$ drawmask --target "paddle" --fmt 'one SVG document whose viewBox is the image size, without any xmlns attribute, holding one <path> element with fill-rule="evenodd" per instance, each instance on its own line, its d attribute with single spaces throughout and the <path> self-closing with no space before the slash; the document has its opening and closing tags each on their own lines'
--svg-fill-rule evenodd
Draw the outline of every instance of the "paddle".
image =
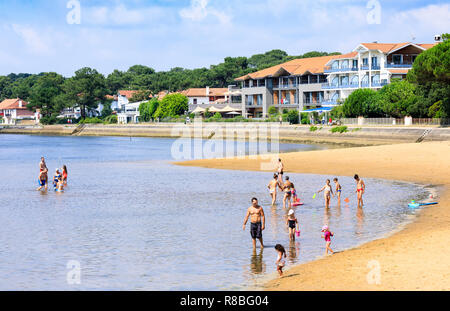
<svg viewBox="0 0 450 311">
<path fill-rule="evenodd" d="M 317 194 L 315 193 L 314 192 L 313 199 L 315 199 Z"/>
</svg>

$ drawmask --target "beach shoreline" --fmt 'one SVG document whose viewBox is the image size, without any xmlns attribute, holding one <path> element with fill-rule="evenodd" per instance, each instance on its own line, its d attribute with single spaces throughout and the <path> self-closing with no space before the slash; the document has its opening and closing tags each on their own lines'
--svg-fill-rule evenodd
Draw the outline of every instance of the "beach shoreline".
<svg viewBox="0 0 450 311">
<path fill-rule="evenodd" d="M 450 253 L 446 246 L 450 239 L 450 166 L 450 141 L 401 144 L 289 153 L 282 155 L 287 172 L 342 176 L 351 176 L 356 172 L 363 178 L 368 177 L 417 183 L 425 186 L 432 185 L 440 188 L 439 205 L 420 210 L 414 220 L 387 237 L 381 238 L 330 256 L 295 266 L 287 271 L 284 277 L 271 280 L 262 288 L 271 291 L 299 290 L 308 291 L 344 290 L 450 290 L 450 261 L 445 260 Z M 250 170 L 260 171 L 262 159 L 234 158 L 233 159 L 199 160 L 174 163 L 178 165 L 196 166 L 219 169 Z M 380 279 L 372 282 L 370 278 L 374 269 L 379 271 Z"/>
<path fill-rule="evenodd" d="M 277 133 L 274 138 L 284 143 L 317 144 L 332 144 L 340 146 L 368 146 L 415 142 L 420 139 L 424 141 L 450 141 L 450 128 L 432 127 L 367 126 L 363 127 L 348 126 L 348 131 L 344 133 L 332 133 L 329 126 L 320 127 L 315 131 L 311 131 L 309 126 L 303 125 L 283 125 L 253 122 L 247 123 L 221 123 L 204 123 L 200 126 L 202 139 L 226 139 L 227 129 L 236 132 L 236 136 L 227 138 L 248 139 L 252 126 L 264 129 L 276 127 Z M 69 125 L 23 126 L 0 126 L 0 134 L 46 135 L 55 136 L 106 136 L 129 137 L 168 138 L 194 137 L 197 129 L 194 124 L 186 125 L 179 123 L 144 123 L 129 125 L 105 125 L 101 124 Z M 259 139 L 267 139 L 267 132 L 261 132 Z"/>
</svg>

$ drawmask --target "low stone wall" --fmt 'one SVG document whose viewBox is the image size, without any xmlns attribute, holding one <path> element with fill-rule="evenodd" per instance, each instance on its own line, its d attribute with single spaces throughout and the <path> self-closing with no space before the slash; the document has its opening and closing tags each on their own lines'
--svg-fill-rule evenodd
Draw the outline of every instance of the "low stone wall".
<svg viewBox="0 0 450 311">
<path fill-rule="evenodd" d="M 307 143 L 329 143 L 363 145 L 369 145 L 423 141 L 450 141 L 450 128 L 410 127 L 348 127 L 348 132 L 342 133 L 334 133 L 330 132 L 331 127 L 320 127 L 315 131 L 310 131 L 310 126 L 297 126 L 283 125 L 278 128 L 280 141 Z M 186 126 L 179 123 L 150 123 L 148 124 L 118 125 L 88 124 L 80 127 L 74 125 L 30 126 L 18 126 L 0 127 L 0 133 L 21 134 L 54 135 L 100 136 L 162 137 L 169 137 L 176 138 L 181 136 L 182 132 L 188 136 L 192 136 L 196 127 L 192 124 Z M 202 138 L 216 138 L 221 137 L 226 138 L 226 129 L 237 132 L 233 137 L 242 138 L 248 137 L 250 128 L 260 127 L 270 129 L 272 125 L 278 127 L 278 124 L 262 123 L 250 123 L 203 123 Z M 175 127 L 184 129 L 174 131 Z"/>
</svg>

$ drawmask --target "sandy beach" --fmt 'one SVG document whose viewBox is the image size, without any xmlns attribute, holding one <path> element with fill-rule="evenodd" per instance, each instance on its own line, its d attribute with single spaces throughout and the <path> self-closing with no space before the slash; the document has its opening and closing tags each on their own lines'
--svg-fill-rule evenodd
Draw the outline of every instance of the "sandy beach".
<svg viewBox="0 0 450 311">
<path fill-rule="evenodd" d="M 352 176 L 357 172 L 363 179 L 369 177 L 412 182 L 436 186 L 441 190 L 439 197 L 434 199 L 440 204 L 422 210 L 416 220 L 400 231 L 388 237 L 367 243 L 357 248 L 337 253 L 331 256 L 294 267 L 288 270 L 283 277 L 272 280 L 265 285 L 266 290 L 283 291 L 368 290 L 450 290 L 450 233 L 450 141 L 438 142 L 410 143 L 401 144 L 291 153 L 281 155 L 287 172 L 321 174 L 333 176 Z M 202 160 L 176 163 L 181 165 L 238 170 L 260 170 L 262 159 L 234 158 L 236 159 Z M 380 284 L 369 284 L 367 277 L 371 269 L 369 262 L 378 261 L 380 270 Z M 351 209 L 356 210 L 354 200 Z M 367 184 L 367 191 L 370 191 L 370 184 Z M 379 193 L 384 196 L 389 194 Z"/>
</svg>

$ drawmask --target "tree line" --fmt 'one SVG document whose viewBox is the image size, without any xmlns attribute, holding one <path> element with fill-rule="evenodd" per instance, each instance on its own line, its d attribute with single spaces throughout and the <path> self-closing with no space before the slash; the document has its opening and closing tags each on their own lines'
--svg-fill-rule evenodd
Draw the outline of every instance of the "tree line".
<svg viewBox="0 0 450 311">
<path fill-rule="evenodd" d="M 133 99 L 137 101 L 145 99 L 151 94 L 156 94 L 164 90 L 171 92 L 192 88 L 215 87 L 225 87 L 235 83 L 234 78 L 297 58 L 301 58 L 341 54 L 336 52 L 332 53 L 314 51 L 302 55 L 292 56 L 281 50 L 273 50 L 263 54 L 259 54 L 248 57 L 226 57 L 222 63 L 207 68 L 189 69 L 176 67 L 168 71 L 156 71 L 152 68 L 142 65 L 134 65 L 126 71 L 115 70 L 106 77 L 95 69 L 87 67 L 77 70 L 73 76 L 69 78 L 64 77 L 60 74 L 53 72 L 34 74 L 23 73 L 0 76 L 0 101 L 9 98 L 20 98 L 29 102 L 29 109 L 34 111 L 40 108 L 43 118 L 43 123 L 54 123 L 62 108 L 81 107 L 82 118 L 85 118 L 87 110 L 97 108 L 99 102 L 108 103 L 104 96 L 116 94 L 118 90 L 140 90 Z M 106 104 L 105 114 L 112 112 Z M 160 110 L 158 115 L 163 116 L 166 112 Z"/>
</svg>

